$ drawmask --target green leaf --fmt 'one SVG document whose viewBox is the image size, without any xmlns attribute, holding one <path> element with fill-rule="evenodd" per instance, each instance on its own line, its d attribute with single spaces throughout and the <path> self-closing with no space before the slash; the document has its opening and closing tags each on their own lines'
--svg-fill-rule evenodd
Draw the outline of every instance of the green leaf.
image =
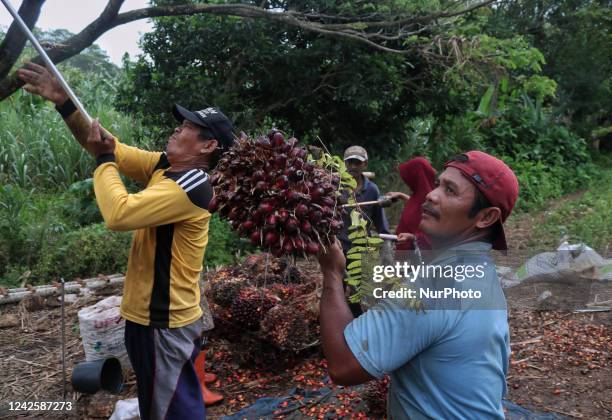
<svg viewBox="0 0 612 420">
<path fill-rule="evenodd" d="M 361 279 L 359 278 L 352 278 L 352 277 L 346 279 L 346 283 L 352 286 L 357 286 L 361 283 Z"/>
<path fill-rule="evenodd" d="M 381 244 L 385 241 L 379 238 L 368 237 L 366 238 L 355 239 L 355 240 L 351 242 L 356 245 L 376 245 Z"/>
<path fill-rule="evenodd" d="M 348 263 L 347 269 L 351 270 L 357 267 L 361 267 L 362 263 L 361 259 L 356 261 L 354 261 L 349 264 Z"/>
<path fill-rule="evenodd" d="M 348 239 L 350 240 L 366 237 L 366 232 L 362 230 L 360 230 L 349 234 Z"/>
<path fill-rule="evenodd" d="M 495 88 L 492 84 L 487 90 L 483 96 L 478 107 L 477 113 L 478 113 L 485 116 L 490 116 L 491 111 L 490 108 L 491 102 L 495 89 Z"/>
<path fill-rule="evenodd" d="M 359 253 L 363 253 L 364 251 L 368 251 L 368 249 L 367 247 L 357 246 L 353 246 L 348 252 L 348 254 Z"/>
<path fill-rule="evenodd" d="M 360 253 L 354 253 L 356 254 L 351 254 L 347 255 L 347 259 L 352 260 L 361 260 L 362 256 Z"/>
</svg>

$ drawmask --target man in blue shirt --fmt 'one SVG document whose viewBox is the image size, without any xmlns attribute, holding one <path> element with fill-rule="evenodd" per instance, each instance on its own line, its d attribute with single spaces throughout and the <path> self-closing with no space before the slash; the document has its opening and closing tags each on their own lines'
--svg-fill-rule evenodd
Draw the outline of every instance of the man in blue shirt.
<svg viewBox="0 0 612 420">
<path fill-rule="evenodd" d="M 368 155 L 366 150 L 360 146 L 355 145 L 347 148 L 344 153 L 344 160 L 347 167 L 347 171 L 354 177 L 357 182 L 357 188 L 355 188 L 355 199 L 357 203 L 379 200 L 380 194 L 378 186 L 363 175 L 363 171 L 367 168 L 368 160 Z M 368 230 L 373 226 L 378 233 L 389 234 L 389 226 L 383 208 L 378 205 L 367 205 L 360 208 L 365 219 L 368 223 Z M 351 220 L 349 212 L 344 217 L 344 223 L 342 231 L 337 236 L 341 243 L 345 253 L 350 249 L 351 243 L 348 237 L 348 229 L 351 224 Z"/>
<path fill-rule="evenodd" d="M 510 214 L 518 196 L 518 183 L 513 171 L 501 161 L 483 152 L 473 151 L 458 156 L 446 164 L 436 189 L 429 193 L 423 206 L 421 228 L 431 240 L 435 255 L 425 266 L 450 268 L 450 276 L 437 274 L 430 277 L 421 272 L 414 283 L 415 289 L 439 291 L 449 289 L 459 294 L 475 290 L 483 295 L 479 300 L 462 296 L 440 299 L 430 296 L 419 296 L 426 308 L 425 312 L 401 308 L 397 300 L 385 299 L 355 320 L 344 300 L 342 284 L 345 261 L 338 242 L 319 258 L 324 279 L 320 308 L 322 342 L 331 379 L 337 384 L 354 385 L 389 374 L 391 379 L 388 400 L 389 419 L 456 419 L 504 418 L 501 402 L 506 389 L 505 379 L 510 349 L 505 300 L 489 253 L 490 249 L 507 249 L 502 224 Z M 480 275 L 467 277 L 467 266 Z"/>
<path fill-rule="evenodd" d="M 344 153 L 344 161 L 348 171 L 355 179 L 357 183 L 354 194 L 355 201 L 359 203 L 378 200 L 380 196 L 378 186 L 367 177 L 363 175 L 363 171 L 367 168 L 368 160 L 368 155 L 366 150 L 362 146 L 354 145 L 347 148 Z M 360 207 L 361 214 L 367 223 L 367 229 L 369 234 L 372 225 L 378 233 L 389 234 L 389 227 L 383 208 L 378 205 L 367 205 Z M 343 228 L 337 235 L 345 256 L 351 247 L 351 242 L 348 237 L 351 224 L 350 210 L 343 215 Z M 352 313 L 356 318 L 363 312 L 360 303 L 348 303 L 349 307 Z M 346 292 L 347 296 L 353 295 L 354 291 L 353 287 L 346 285 Z M 344 193 L 348 196 L 348 191 Z"/>
</svg>

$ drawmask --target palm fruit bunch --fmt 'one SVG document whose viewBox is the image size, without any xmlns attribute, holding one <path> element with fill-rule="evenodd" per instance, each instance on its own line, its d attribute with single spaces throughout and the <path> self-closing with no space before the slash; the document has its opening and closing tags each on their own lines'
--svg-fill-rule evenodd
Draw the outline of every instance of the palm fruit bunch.
<svg viewBox="0 0 612 420">
<path fill-rule="evenodd" d="M 242 289 L 233 300 L 229 309 L 229 315 L 233 321 L 237 324 L 252 330 L 258 330 L 261 322 L 269 310 L 279 303 L 280 299 L 265 289 L 260 289 L 250 286 Z"/>
<path fill-rule="evenodd" d="M 305 256 L 318 253 L 321 248 L 330 244 L 331 238 L 342 229 L 342 208 L 338 205 L 342 200 L 339 189 L 341 179 L 339 175 L 317 165 L 309 159 L 307 150 L 299 145 L 294 137 L 286 141 L 281 132 L 272 130 L 268 135 L 256 139 L 242 138 L 221 158 L 211 179 L 216 194 L 209 204 L 209 211 L 218 213 L 220 217 L 229 221 L 231 227 L 253 244 L 269 251 L 275 256 Z"/>
<path fill-rule="evenodd" d="M 362 397 L 367 406 L 369 415 L 375 418 L 383 418 L 387 413 L 387 399 L 389 384 L 389 377 L 385 376 L 381 379 L 371 381 L 366 384 L 362 394 Z"/>
<path fill-rule="evenodd" d="M 210 296 L 215 303 L 225 308 L 229 308 L 242 289 L 246 288 L 247 282 L 240 279 L 231 279 L 221 282 L 221 281 L 213 283 L 210 288 Z"/>
<path fill-rule="evenodd" d="M 298 352 L 316 343 L 319 336 L 319 326 L 317 320 L 317 314 L 309 309 L 309 302 L 299 301 L 289 306 L 277 305 L 270 310 L 263 319 L 261 326 L 262 332 L 268 341 L 274 345 L 277 349 Z"/>
</svg>

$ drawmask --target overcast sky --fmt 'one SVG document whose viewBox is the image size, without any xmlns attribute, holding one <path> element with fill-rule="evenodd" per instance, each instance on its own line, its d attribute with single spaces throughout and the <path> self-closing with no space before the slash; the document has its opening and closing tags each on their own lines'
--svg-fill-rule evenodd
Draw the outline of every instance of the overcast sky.
<svg viewBox="0 0 612 420">
<path fill-rule="evenodd" d="M 100 14 L 109 0 L 47 0 L 42 7 L 40 17 L 35 26 L 44 30 L 55 29 L 66 29 L 74 33 L 79 32 Z M 113 63 L 120 65 L 122 56 L 127 51 L 133 59 L 139 53 L 138 42 L 140 34 L 152 30 L 152 23 L 148 20 L 138 20 L 112 29 L 101 36 L 96 42 L 109 56 Z M 120 12 L 142 8 L 148 6 L 147 0 L 125 0 Z M 0 2 L 0 24 L 6 28 L 12 23 L 12 17 Z M 23 0 L 11 0 L 16 10 L 21 4 Z"/>
</svg>

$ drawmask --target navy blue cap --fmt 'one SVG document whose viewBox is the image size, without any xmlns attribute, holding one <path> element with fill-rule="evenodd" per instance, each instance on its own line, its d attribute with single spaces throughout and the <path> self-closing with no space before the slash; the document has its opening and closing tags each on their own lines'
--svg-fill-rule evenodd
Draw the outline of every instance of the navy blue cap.
<svg viewBox="0 0 612 420">
<path fill-rule="evenodd" d="M 209 129 L 212 133 L 214 137 L 219 143 L 219 145 L 224 151 L 229 149 L 234 143 L 236 137 L 233 133 L 233 126 L 231 122 L 219 109 L 211 107 L 196 111 L 190 111 L 176 103 L 173 108 L 173 116 L 180 122 L 187 120 L 195 124 Z"/>
</svg>

